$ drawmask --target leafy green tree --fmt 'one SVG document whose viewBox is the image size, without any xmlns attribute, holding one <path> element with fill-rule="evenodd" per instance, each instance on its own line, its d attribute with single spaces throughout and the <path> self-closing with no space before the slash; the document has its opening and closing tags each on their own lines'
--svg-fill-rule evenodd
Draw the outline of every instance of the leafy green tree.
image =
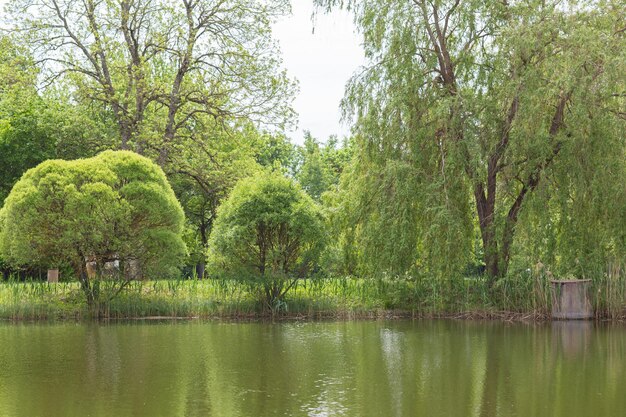
<svg viewBox="0 0 626 417">
<path fill-rule="evenodd" d="M 209 1 L 189 0 L 168 1 L 158 0 L 85 1 L 61 0 L 13 0 L 8 3 L 9 18 L 7 22 L 44 65 L 43 84 L 57 83 L 61 78 L 71 84 L 76 102 L 93 104 L 109 110 L 118 128 L 119 148 L 152 155 L 164 167 L 172 153 L 192 134 L 190 130 L 204 117 L 251 120 L 278 126 L 289 123 L 293 116 L 290 100 L 294 85 L 279 68 L 279 60 L 271 34 L 271 22 L 290 10 L 288 0 L 213 0 Z"/>
<path fill-rule="evenodd" d="M 90 308 L 97 306 L 99 299 L 100 278 L 107 263 L 118 262 L 121 271 L 118 291 L 128 284 L 130 277 L 137 274 L 155 277 L 172 275 L 179 266 L 185 253 L 185 246 L 181 237 L 184 221 L 184 214 L 162 170 L 149 160 L 129 151 L 106 151 L 92 158 L 71 161 L 55 160 L 47 161 L 28 171 L 14 187 L 0 212 L 0 255 L 13 265 L 31 264 L 45 267 L 69 265 L 77 276 Z M 96 277 L 89 277 L 87 263 L 95 264 Z"/>
<path fill-rule="evenodd" d="M 0 41 L 0 203 L 2 203 L 12 187 L 26 169 L 30 168 L 54 155 L 54 144 L 46 130 L 41 128 L 40 115 L 43 109 L 42 101 L 37 94 L 36 87 L 37 68 L 25 52 L 21 50 L 6 36 L 1 36 Z"/>
<path fill-rule="evenodd" d="M 363 149 L 357 149 L 354 158 L 343 173 L 338 189 L 324 194 L 323 199 L 334 239 L 327 254 L 331 259 L 330 269 L 342 274 L 369 276 L 383 272 L 398 275 L 424 268 L 444 274 L 454 271 L 467 250 L 463 237 L 468 233 L 459 222 L 452 222 L 448 213 L 434 209 L 427 212 L 422 204 L 434 197 L 421 185 L 414 169 L 409 163 L 391 160 L 374 164 L 364 155 Z M 431 247 L 425 246 L 422 242 L 427 240 L 426 233 L 430 233 Z M 443 230 L 443 222 L 447 222 L 448 231 Z M 443 254 L 448 255 L 448 263 L 444 263 Z M 466 222 L 470 223 L 472 219 L 464 218 Z M 415 195 L 418 191 L 426 195 Z"/>
<path fill-rule="evenodd" d="M 267 307 L 272 307 L 276 301 L 281 299 L 295 283 L 298 277 L 304 277 L 316 263 L 324 244 L 324 221 L 320 208 L 294 181 L 274 172 L 241 180 L 218 210 L 218 214 L 210 240 L 208 260 L 214 270 L 227 273 L 253 277 L 262 287 L 264 300 Z"/>
<path fill-rule="evenodd" d="M 303 188 L 314 200 L 319 201 L 323 192 L 328 190 L 332 182 L 331 172 L 322 159 L 319 143 L 311 136 L 309 132 L 305 132 L 305 139 L 302 151 L 303 156 L 302 158 L 303 162 L 296 177 Z"/>
<path fill-rule="evenodd" d="M 352 252 L 370 264 L 390 265 L 385 259 L 400 259 L 402 268 L 423 267 L 448 275 L 466 265 L 473 241 L 473 217 L 478 225 L 486 269 L 491 283 L 508 272 L 518 224 L 532 196 L 540 187 L 553 185 L 546 193 L 556 193 L 559 181 L 546 181 L 547 176 L 573 166 L 577 149 L 587 149 L 591 131 L 603 132 L 604 148 L 624 157 L 624 68 L 626 51 L 623 23 L 624 9 L 620 2 L 546 1 L 532 0 L 517 2 L 483 1 L 315 0 L 318 5 L 329 8 L 337 6 L 350 8 L 362 33 L 368 66 L 351 80 L 344 101 L 344 112 L 355 119 L 358 154 L 345 184 L 344 195 L 337 200 L 345 213 L 352 210 L 343 220 L 353 241 L 359 242 Z M 601 153 L 585 154 L 586 163 L 600 168 L 608 155 Z M 596 177 L 595 193 L 609 196 L 605 178 Z M 591 214 L 591 210 L 572 221 L 582 225 Z M 574 182 L 568 182 L 570 192 L 580 192 Z M 620 216 L 618 210 L 602 218 Z"/>
<path fill-rule="evenodd" d="M 286 175 L 291 177 L 295 176 L 299 169 L 301 162 L 297 148 L 285 135 L 265 132 L 256 136 L 257 138 L 255 145 L 256 152 L 255 157 L 257 163 L 264 167 L 279 170 Z"/>
<path fill-rule="evenodd" d="M 171 169 L 168 173 L 173 188 L 184 209 L 189 228 L 186 241 L 190 256 L 189 262 L 195 266 L 196 275 L 200 280 L 205 274 L 205 264 L 208 241 L 213 225 L 218 207 L 239 179 L 252 175 L 262 169 L 254 159 L 257 151 L 258 131 L 248 124 L 239 128 L 223 129 L 217 122 L 210 126 L 206 126 L 197 134 L 201 136 L 197 146 L 184 148 L 166 168 Z"/>
<path fill-rule="evenodd" d="M 42 94 L 37 89 L 38 68 L 25 50 L 19 47 L 9 37 L 3 36 L 0 39 L 0 203 L 4 200 L 13 186 L 25 171 L 48 159 L 56 158 L 71 159 L 92 155 L 107 145 L 105 124 L 84 109 L 70 103 L 70 100 L 50 89 Z"/>
<path fill-rule="evenodd" d="M 321 153 L 322 159 L 329 170 L 331 179 L 330 184 L 334 186 L 338 185 L 341 176 L 347 167 L 352 158 L 354 149 L 352 139 L 348 138 L 344 138 L 341 144 L 335 135 L 331 135 L 323 146 L 321 146 Z"/>
<path fill-rule="evenodd" d="M 305 135 L 304 145 L 299 149 L 301 154 L 301 165 L 296 174 L 297 179 L 307 193 L 317 201 L 320 201 L 322 194 L 338 184 L 339 178 L 350 158 L 350 149 L 345 142 L 342 147 L 338 147 L 336 137 L 331 136 L 326 144 L 321 144 L 307 131 Z"/>
</svg>

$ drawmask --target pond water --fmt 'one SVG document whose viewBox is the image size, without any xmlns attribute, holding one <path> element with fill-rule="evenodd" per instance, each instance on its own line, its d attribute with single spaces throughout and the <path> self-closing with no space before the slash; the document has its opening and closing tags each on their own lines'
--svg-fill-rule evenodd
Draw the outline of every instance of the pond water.
<svg viewBox="0 0 626 417">
<path fill-rule="evenodd" d="M 226 323 L 188 322 L 144 322 L 105 324 L 0 324 L 0 416 L 151 416 L 370 416 L 374 417 L 399 416 L 626 416 L 626 326 L 576 322 L 535 325 L 454 321 L 408 321 L 293 323 Z"/>
</svg>

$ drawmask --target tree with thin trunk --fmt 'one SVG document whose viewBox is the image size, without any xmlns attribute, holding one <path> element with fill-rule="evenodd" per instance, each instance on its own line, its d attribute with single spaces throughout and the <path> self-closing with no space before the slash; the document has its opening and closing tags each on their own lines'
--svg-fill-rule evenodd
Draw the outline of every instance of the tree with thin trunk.
<svg viewBox="0 0 626 417">
<path fill-rule="evenodd" d="M 226 131 L 217 124 L 213 124 L 198 132 L 198 135 L 207 136 L 198 140 L 195 148 L 185 148 L 172 157 L 172 166 L 177 168 L 169 176 L 174 190 L 185 211 L 187 223 L 186 241 L 190 254 L 190 262 L 194 264 L 197 278 L 202 279 L 205 275 L 205 263 L 209 239 L 219 206 L 240 179 L 259 172 L 261 168 L 254 158 L 255 151 L 259 149 L 259 134 L 250 124 Z"/>
</svg>

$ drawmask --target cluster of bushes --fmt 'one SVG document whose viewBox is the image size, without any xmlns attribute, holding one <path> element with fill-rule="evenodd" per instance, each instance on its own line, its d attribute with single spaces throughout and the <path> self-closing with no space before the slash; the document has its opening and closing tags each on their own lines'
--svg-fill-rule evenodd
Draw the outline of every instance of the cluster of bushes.
<svg viewBox="0 0 626 417">
<path fill-rule="evenodd" d="M 110 307 L 110 301 L 135 278 L 180 278 L 180 268 L 186 258 L 186 248 L 183 242 L 184 214 L 161 168 L 146 158 L 127 151 L 106 151 L 93 158 L 70 161 L 50 160 L 28 171 L 14 187 L 0 212 L 0 267 L 59 268 L 78 280 L 89 307 L 97 312 Z M 280 310 L 289 291 L 295 290 L 318 270 L 323 254 L 329 252 L 327 223 L 321 208 L 296 182 L 275 171 L 267 172 L 240 180 L 220 206 L 210 236 L 207 255 L 209 276 L 237 281 L 239 290 L 243 289 L 267 311 Z M 466 308 L 543 312 L 549 309 L 547 270 L 520 273 L 505 277 L 492 286 L 481 273 L 441 278 L 422 273 L 401 275 L 384 273 L 371 276 L 373 298 L 385 308 L 415 309 L 421 312 L 440 313 L 461 311 Z M 598 309 L 609 315 L 620 314 L 625 288 L 623 270 L 618 268 L 602 281 L 594 301 Z"/>
<path fill-rule="evenodd" d="M 65 268 L 79 280 L 89 305 L 95 308 L 107 297 L 115 296 L 134 277 L 164 278 L 177 276 L 186 254 L 183 239 L 184 214 L 162 170 L 148 159 L 128 151 L 106 151 L 92 158 L 71 161 L 49 160 L 26 172 L 10 193 L 0 213 L 0 255 L 9 265 L 48 268 Z M 276 172 L 241 180 L 220 208 L 209 246 L 209 272 L 260 283 L 254 287 L 266 308 L 273 308 L 299 278 L 305 277 L 317 263 L 325 242 L 324 223 L 321 209 L 296 183 Z M 120 284 L 101 295 L 101 279 L 113 277 Z"/>
</svg>

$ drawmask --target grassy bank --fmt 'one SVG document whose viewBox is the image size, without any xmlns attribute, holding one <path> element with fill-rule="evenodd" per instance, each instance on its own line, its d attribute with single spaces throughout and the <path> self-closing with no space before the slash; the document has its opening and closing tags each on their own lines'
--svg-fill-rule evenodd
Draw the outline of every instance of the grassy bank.
<svg viewBox="0 0 626 417">
<path fill-rule="evenodd" d="M 481 277 L 462 277 L 444 280 L 424 277 L 378 278 L 374 279 L 332 278 L 300 280 L 282 302 L 277 304 L 273 312 L 264 311 L 246 283 L 225 279 L 146 281 L 133 282 L 113 300 L 100 306 L 101 316 L 109 318 L 173 317 L 225 318 L 255 318 L 272 314 L 287 317 L 324 318 L 354 318 L 400 316 L 423 317 L 459 317 L 536 319 L 545 318 L 550 310 L 549 275 L 525 273 L 499 280 L 491 289 Z M 13 320 L 80 319 L 90 317 L 82 292 L 77 283 L 9 282 L 0 283 L 0 318 Z M 594 280 L 592 299 L 598 318 L 625 318 L 626 275 L 623 268 L 613 268 Z"/>
</svg>

